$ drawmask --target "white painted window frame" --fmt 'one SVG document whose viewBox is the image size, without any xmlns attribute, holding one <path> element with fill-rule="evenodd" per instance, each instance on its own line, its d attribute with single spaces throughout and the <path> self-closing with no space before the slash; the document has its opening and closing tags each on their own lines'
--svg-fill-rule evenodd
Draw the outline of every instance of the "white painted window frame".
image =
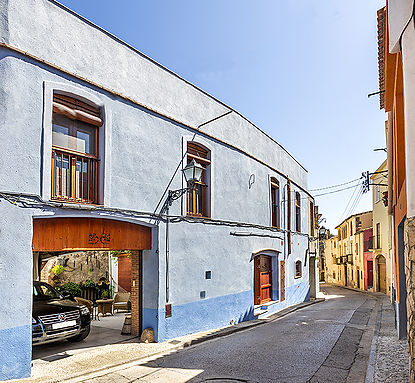
<svg viewBox="0 0 415 383">
<path fill-rule="evenodd" d="M 99 129 L 99 148 L 98 159 L 99 163 L 98 184 L 98 203 L 106 206 L 110 206 L 111 186 L 110 175 L 111 163 L 110 149 L 111 147 L 111 129 L 112 123 L 111 114 L 108 107 L 99 96 L 98 97 L 88 89 L 80 85 L 71 85 L 66 83 L 46 81 L 43 83 L 44 91 L 43 115 L 42 144 L 43 142 L 42 159 L 42 182 L 41 195 L 42 199 L 49 201 L 52 195 L 51 186 L 51 170 L 52 162 L 51 158 L 52 148 L 52 124 L 53 102 L 53 94 L 55 91 L 65 95 L 79 99 L 93 105 L 101 110 L 104 123 Z"/>
</svg>

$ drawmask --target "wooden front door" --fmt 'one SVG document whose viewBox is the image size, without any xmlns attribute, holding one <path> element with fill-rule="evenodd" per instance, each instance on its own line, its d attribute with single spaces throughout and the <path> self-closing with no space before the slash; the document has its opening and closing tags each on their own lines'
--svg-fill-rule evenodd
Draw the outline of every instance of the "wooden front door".
<svg viewBox="0 0 415 383">
<path fill-rule="evenodd" d="M 368 284 L 368 288 L 372 288 L 373 286 L 373 261 L 367 261 L 368 271 L 367 275 L 368 281 L 367 286 Z"/>
<path fill-rule="evenodd" d="M 254 304 L 262 304 L 272 300 L 272 257 L 264 255 L 259 256 L 255 257 L 254 270 L 254 296 L 255 294 Z"/>
<path fill-rule="evenodd" d="M 386 261 L 384 257 L 382 256 L 380 256 L 378 260 L 378 287 L 379 291 L 386 294 Z"/>
<path fill-rule="evenodd" d="M 281 261 L 280 264 L 280 285 L 281 291 L 280 296 L 280 300 L 283 301 L 285 300 L 285 261 Z"/>
</svg>

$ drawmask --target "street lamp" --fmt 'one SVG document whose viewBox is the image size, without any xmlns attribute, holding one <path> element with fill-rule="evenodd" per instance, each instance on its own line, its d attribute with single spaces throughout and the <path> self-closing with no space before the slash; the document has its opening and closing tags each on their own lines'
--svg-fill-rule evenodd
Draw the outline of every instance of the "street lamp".
<svg viewBox="0 0 415 383">
<path fill-rule="evenodd" d="M 204 169 L 203 166 L 198 163 L 192 158 L 192 161 L 185 166 L 182 170 L 185 180 L 188 186 L 184 188 L 175 190 L 169 190 L 167 198 L 163 207 L 160 213 L 168 212 L 168 208 L 172 205 L 173 201 L 179 198 L 188 191 L 193 190 L 195 186 L 195 184 L 201 181 Z"/>
<path fill-rule="evenodd" d="M 195 183 L 200 182 L 203 172 L 204 169 L 202 165 L 198 164 L 193 158 L 192 161 L 188 164 L 186 166 L 182 171 L 184 176 L 187 183 L 192 185 L 193 187 Z"/>
</svg>

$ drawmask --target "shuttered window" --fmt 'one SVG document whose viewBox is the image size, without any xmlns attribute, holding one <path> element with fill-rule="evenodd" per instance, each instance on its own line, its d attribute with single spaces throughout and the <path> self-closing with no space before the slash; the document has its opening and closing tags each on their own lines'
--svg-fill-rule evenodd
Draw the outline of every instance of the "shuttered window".
<svg viewBox="0 0 415 383">
<path fill-rule="evenodd" d="M 190 163 L 193 159 L 204 168 L 201 181 L 195 184 L 193 189 L 187 192 L 187 215 L 208 217 L 208 196 L 209 196 L 208 174 L 211 163 L 209 158 L 210 154 L 208 150 L 201 145 L 192 141 L 187 143 L 187 163 Z"/>
<path fill-rule="evenodd" d="M 97 203 L 98 197 L 98 127 L 102 125 L 102 121 L 100 117 L 100 110 L 84 102 L 65 95 L 54 94 L 53 101 L 52 132 L 52 199 L 70 202 L 91 203 Z"/>
<path fill-rule="evenodd" d="M 296 221 L 296 230 L 297 232 L 301 232 L 301 199 L 300 194 L 301 193 L 297 192 L 295 194 L 295 203 Z"/>
<path fill-rule="evenodd" d="M 275 178 L 271 178 L 271 218 L 272 216 L 271 222 L 272 226 L 275 227 L 280 228 L 280 197 L 279 182 Z"/>
</svg>

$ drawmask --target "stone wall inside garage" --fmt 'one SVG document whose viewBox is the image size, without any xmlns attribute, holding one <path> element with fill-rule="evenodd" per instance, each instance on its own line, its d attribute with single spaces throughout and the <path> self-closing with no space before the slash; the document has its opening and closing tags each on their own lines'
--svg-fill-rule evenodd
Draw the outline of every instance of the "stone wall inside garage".
<svg viewBox="0 0 415 383">
<path fill-rule="evenodd" d="M 57 255 L 56 253 L 40 253 L 40 257 L 46 261 L 41 262 L 40 280 L 48 283 L 54 286 L 59 286 L 69 282 L 73 282 L 78 284 L 90 280 L 96 283 L 103 280 L 110 281 L 109 259 L 110 255 L 110 251 L 77 251 L 79 252 L 66 253 Z M 53 271 L 55 265 L 63 265 L 64 271 L 57 276 Z"/>
</svg>

